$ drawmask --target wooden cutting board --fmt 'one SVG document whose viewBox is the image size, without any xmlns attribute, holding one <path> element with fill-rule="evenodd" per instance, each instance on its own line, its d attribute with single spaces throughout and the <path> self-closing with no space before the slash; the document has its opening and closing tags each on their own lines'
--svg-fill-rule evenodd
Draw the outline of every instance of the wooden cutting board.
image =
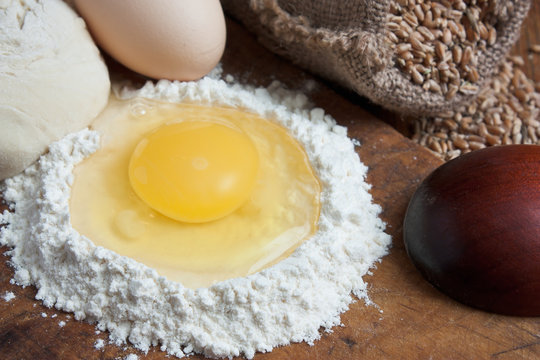
<svg viewBox="0 0 540 360">
<path fill-rule="evenodd" d="M 373 276 L 366 276 L 370 289 L 370 297 L 379 307 L 367 306 L 361 301 L 353 304 L 342 317 L 343 326 L 325 334 L 312 346 L 302 343 L 278 348 L 267 354 L 257 354 L 255 359 L 277 360 L 282 359 L 473 359 L 535 359 L 540 358 L 540 318 L 524 318 L 500 316 L 472 309 L 451 300 L 430 286 L 409 262 L 402 241 L 402 221 L 409 198 L 420 182 L 427 174 L 439 165 L 440 161 L 424 149 L 412 143 L 380 119 L 390 115 L 342 89 L 331 89 L 327 84 L 302 71 L 265 50 L 237 23 L 228 20 L 228 44 L 223 60 L 224 71 L 244 83 L 264 86 L 277 79 L 294 89 L 306 90 L 312 100 L 333 116 L 340 124 L 348 127 L 350 137 L 358 139 L 362 145 L 357 150 L 363 162 L 369 166 L 368 182 L 373 185 L 372 192 L 375 202 L 382 206 L 382 216 L 393 239 L 393 248 L 373 272 Z M 94 346 L 99 339 L 107 341 L 107 333 L 97 333 L 92 325 L 76 321 L 69 314 L 42 306 L 34 297 L 36 291 L 34 287 L 21 288 L 9 283 L 13 273 L 7 264 L 9 258 L 0 255 L 0 359 L 115 359 L 136 353 L 140 359 L 166 359 L 166 354 L 154 349 L 146 355 L 129 346 L 123 348 L 108 344 L 98 351 Z M 17 296 L 8 303 L 1 298 L 8 290 Z M 309 82 L 316 87 L 307 91 Z"/>
</svg>

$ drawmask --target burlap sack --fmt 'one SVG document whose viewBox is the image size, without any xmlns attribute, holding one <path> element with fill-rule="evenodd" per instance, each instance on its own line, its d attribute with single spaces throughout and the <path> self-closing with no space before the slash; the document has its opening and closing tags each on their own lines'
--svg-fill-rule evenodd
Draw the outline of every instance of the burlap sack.
<svg viewBox="0 0 540 360">
<path fill-rule="evenodd" d="M 393 48 L 387 40 L 388 30 L 387 26 L 390 2 L 395 0 L 221 0 L 226 12 L 246 25 L 259 39 L 268 48 L 307 69 L 351 89 L 390 110 L 409 115 L 431 115 L 453 110 L 474 98 L 474 93 L 459 93 L 448 101 L 445 96 L 426 90 L 412 81 L 397 65 Z M 478 69 L 479 80 L 475 83 L 481 87 L 491 76 L 519 36 L 520 28 L 530 6 L 531 0 L 490 0 L 493 4 L 490 20 L 497 32 L 497 41 L 478 55 Z"/>
</svg>

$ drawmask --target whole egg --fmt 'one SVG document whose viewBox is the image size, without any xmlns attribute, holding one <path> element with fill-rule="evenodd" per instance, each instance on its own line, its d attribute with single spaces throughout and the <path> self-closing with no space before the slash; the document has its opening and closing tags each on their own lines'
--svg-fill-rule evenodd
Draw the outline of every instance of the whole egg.
<svg viewBox="0 0 540 360">
<path fill-rule="evenodd" d="M 180 1 L 160 0 L 75 0 L 76 8 L 84 19 L 97 44 L 120 63 L 134 71 L 152 78 L 187 81 L 197 79 L 205 75 L 215 67 L 223 54 L 226 38 L 226 29 L 224 16 L 219 0 L 184 0 Z"/>
<path fill-rule="evenodd" d="M 464 303 L 488 311 L 507 315 L 540 316 L 540 145 L 507 145 L 486 148 L 463 155 L 442 165 L 427 177 L 418 188 L 410 201 L 405 217 L 403 231 L 407 253 L 424 277 L 443 292 Z"/>
</svg>

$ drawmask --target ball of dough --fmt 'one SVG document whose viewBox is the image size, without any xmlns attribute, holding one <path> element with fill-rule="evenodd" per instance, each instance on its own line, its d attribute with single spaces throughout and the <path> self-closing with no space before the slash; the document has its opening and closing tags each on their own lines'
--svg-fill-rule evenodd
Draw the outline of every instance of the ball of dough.
<svg viewBox="0 0 540 360">
<path fill-rule="evenodd" d="M 14 175 L 22 171 L 47 150 L 48 145 L 69 133 L 79 130 L 87 126 L 105 106 L 109 96 L 110 82 L 107 69 L 81 18 L 67 5 L 60 0 L 0 0 L 0 91 L 0 180 Z"/>
</svg>

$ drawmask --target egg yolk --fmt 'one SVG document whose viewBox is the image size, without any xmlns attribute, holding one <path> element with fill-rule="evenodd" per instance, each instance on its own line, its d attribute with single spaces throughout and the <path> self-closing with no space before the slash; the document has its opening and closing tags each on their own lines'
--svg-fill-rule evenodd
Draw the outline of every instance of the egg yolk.
<svg viewBox="0 0 540 360">
<path fill-rule="evenodd" d="M 258 171 L 258 155 L 255 146 L 248 136 L 240 130 L 229 125 L 211 121 L 185 121 L 162 126 L 142 139 L 133 152 L 129 165 L 129 180 L 136 194 L 151 207 L 162 214 L 176 220 L 193 223 L 212 221 L 228 215 L 239 207 L 249 198 L 255 183 Z"/>
</svg>

